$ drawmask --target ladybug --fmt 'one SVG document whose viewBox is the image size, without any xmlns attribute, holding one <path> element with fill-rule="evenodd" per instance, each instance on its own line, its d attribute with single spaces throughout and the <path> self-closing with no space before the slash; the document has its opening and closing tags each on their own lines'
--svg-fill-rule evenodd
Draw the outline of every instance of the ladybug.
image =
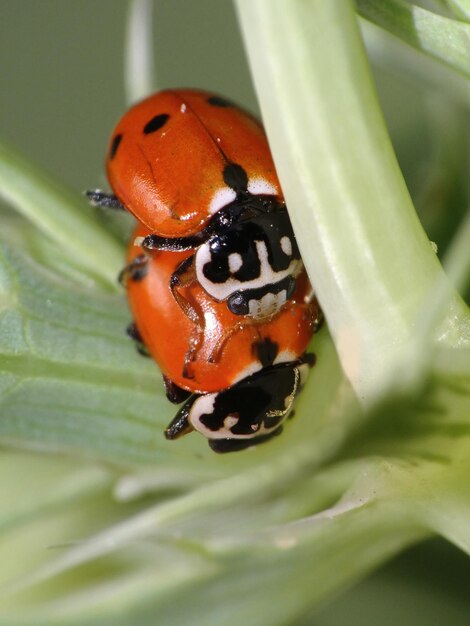
<svg viewBox="0 0 470 626">
<path fill-rule="evenodd" d="M 149 352 L 161 369 L 168 399 L 175 404 L 184 403 L 164 433 L 168 439 L 175 439 L 195 429 L 204 435 L 215 452 L 226 452 L 240 450 L 267 440 L 281 432 L 282 424 L 291 412 L 294 400 L 304 381 L 309 366 L 313 364 L 313 355 L 306 355 L 305 351 L 318 322 L 320 312 L 305 271 L 299 275 L 296 290 L 288 304 L 279 313 L 263 323 L 255 323 L 250 319 L 242 320 L 222 303 L 211 298 L 199 283 L 185 286 L 183 296 L 197 304 L 199 311 L 198 320 L 190 320 L 173 296 L 170 285 L 175 266 L 188 258 L 191 252 L 143 251 L 141 243 L 148 234 L 146 227 L 138 225 L 131 239 L 128 251 L 128 264 L 122 275 L 134 321 L 129 332 L 142 349 Z"/>
<path fill-rule="evenodd" d="M 198 309 L 180 294 L 186 286 L 196 282 L 216 301 L 223 302 L 233 314 L 262 321 L 279 312 L 295 292 L 296 280 L 302 269 L 301 259 L 263 128 L 255 118 L 226 100 L 206 92 L 186 89 L 162 91 L 151 96 L 131 108 L 118 123 L 112 135 L 106 160 L 107 175 L 114 195 L 94 190 L 88 194 L 93 203 L 102 206 L 125 206 L 150 232 L 142 241 L 142 249 L 178 252 L 190 251 L 174 269 L 170 281 L 173 296 L 191 320 Z"/>
<path fill-rule="evenodd" d="M 132 107 L 117 124 L 110 141 L 105 165 L 113 194 L 97 190 L 86 192 L 93 205 L 127 209 L 139 222 L 129 244 L 128 264 L 121 273 L 134 319 L 129 331 L 142 352 L 148 352 L 161 367 L 168 399 L 176 404 L 184 403 L 164 434 L 172 440 L 194 429 L 205 435 L 216 452 L 239 450 L 268 439 L 280 432 L 314 356 L 304 353 L 321 315 L 305 272 L 263 128 L 256 119 L 227 100 L 203 91 L 183 89 L 158 92 Z"/>
</svg>

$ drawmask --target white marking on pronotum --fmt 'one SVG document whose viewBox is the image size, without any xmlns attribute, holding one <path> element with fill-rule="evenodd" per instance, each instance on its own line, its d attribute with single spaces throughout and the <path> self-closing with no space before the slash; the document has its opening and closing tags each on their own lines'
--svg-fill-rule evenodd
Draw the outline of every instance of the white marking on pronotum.
<svg viewBox="0 0 470 626">
<path fill-rule="evenodd" d="M 263 366 L 258 361 L 254 361 L 247 366 L 236 375 L 232 381 L 232 385 L 241 380 L 261 370 Z"/>
<path fill-rule="evenodd" d="M 257 278 L 246 281 L 240 281 L 233 277 L 229 277 L 224 283 L 213 283 L 204 276 L 203 269 L 204 265 L 212 261 L 210 247 L 207 243 L 200 246 L 196 253 L 195 266 L 198 281 L 205 291 L 218 301 L 222 301 L 226 299 L 233 293 L 239 290 L 255 289 L 262 288 L 280 281 L 289 276 L 296 276 L 302 267 L 302 263 L 300 259 L 292 259 L 288 267 L 284 270 L 278 272 L 274 271 L 269 263 L 268 254 L 265 241 L 255 241 L 256 250 L 260 263 L 260 272 Z M 281 307 L 286 300 L 286 292 L 284 291 L 275 296 L 271 294 L 270 298 L 276 298 Z M 259 306 L 266 308 L 264 304 Z"/>
<path fill-rule="evenodd" d="M 283 236 L 280 241 L 281 248 L 283 251 L 287 256 L 291 256 L 292 254 L 292 243 L 289 237 L 287 236 Z"/>
<path fill-rule="evenodd" d="M 218 393 L 212 393 L 210 394 L 202 395 L 195 401 L 190 409 L 188 419 L 195 430 L 210 438 L 212 431 L 211 431 L 199 421 L 202 414 L 212 414 L 214 411 L 214 406 L 217 394 Z"/>
<path fill-rule="evenodd" d="M 228 430 L 229 430 L 238 423 L 239 419 L 239 418 L 233 415 L 228 415 L 224 420 L 224 427 Z"/>
<path fill-rule="evenodd" d="M 279 192 L 278 188 L 264 179 L 260 177 L 256 178 L 252 178 L 248 183 L 247 189 L 250 194 L 257 195 L 277 195 Z"/>
<path fill-rule="evenodd" d="M 236 199 L 236 193 L 234 190 L 227 187 L 225 187 L 216 191 L 209 205 L 209 212 L 211 215 L 215 213 L 222 208 L 232 202 Z"/>
<path fill-rule="evenodd" d="M 249 315 L 257 319 L 261 319 L 269 317 L 273 315 L 282 308 L 286 301 L 287 293 L 285 289 L 276 294 L 267 292 L 260 300 L 252 299 L 248 303 Z"/>
<path fill-rule="evenodd" d="M 186 112 L 186 108 L 187 108 L 185 103 L 182 103 L 180 109 L 181 113 L 185 113 Z"/>
<path fill-rule="evenodd" d="M 231 272 L 231 273 L 235 273 L 242 267 L 243 263 L 243 261 L 242 256 L 238 253 L 231 253 L 228 258 L 229 268 Z"/>
<path fill-rule="evenodd" d="M 309 365 L 305 363 L 304 363 L 300 365 L 299 364 L 298 368 L 300 375 L 300 384 L 302 387 L 305 383 L 307 379 L 310 369 Z"/>
<path fill-rule="evenodd" d="M 141 247 L 145 238 L 145 237 L 140 236 L 135 238 L 134 241 L 133 245 L 136 247 Z"/>
<path fill-rule="evenodd" d="M 274 364 L 287 363 L 298 360 L 298 356 L 295 352 L 285 349 L 287 350 L 283 350 L 279 351 L 274 361 Z"/>
</svg>

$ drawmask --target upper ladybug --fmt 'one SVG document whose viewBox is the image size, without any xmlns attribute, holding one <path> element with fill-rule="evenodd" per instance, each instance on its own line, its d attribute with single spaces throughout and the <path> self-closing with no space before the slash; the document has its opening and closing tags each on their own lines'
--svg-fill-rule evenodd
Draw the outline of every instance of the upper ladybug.
<svg viewBox="0 0 470 626">
<path fill-rule="evenodd" d="M 121 119 L 112 134 L 106 160 L 108 179 L 117 198 L 134 216 L 152 232 L 161 237 L 188 237 L 202 231 L 215 213 L 242 195 L 267 196 L 283 201 L 280 186 L 263 128 L 256 119 L 227 100 L 203 91 L 182 89 L 158 92 L 132 107 Z"/>
</svg>

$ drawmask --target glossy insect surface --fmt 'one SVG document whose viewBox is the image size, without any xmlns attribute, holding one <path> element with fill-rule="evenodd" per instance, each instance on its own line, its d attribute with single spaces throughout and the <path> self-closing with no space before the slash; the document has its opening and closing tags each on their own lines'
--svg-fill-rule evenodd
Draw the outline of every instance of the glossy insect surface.
<svg viewBox="0 0 470 626">
<path fill-rule="evenodd" d="M 312 298 L 311 287 L 304 269 L 298 278 L 296 291 L 286 307 L 267 321 L 258 324 L 249 318 L 242 319 L 229 311 L 225 305 L 212 299 L 197 282 L 183 288 L 183 295 L 198 308 L 198 319 L 193 321 L 185 314 L 175 299 L 169 286 L 174 268 L 188 252 L 151 251 L 143 255 L 140 243 L 147 232 L 144 226 L 138 225 L 130 242 L 125 280 L 129 302 L 138 334 L 134 334 L 145 346 L 162 370 L 169 400 L 177 403 L 186 402 L 166 431 L 167 438 L 175 438 L 194 429 L 205 435 L 215 451 L 239 450 L 266 439 L 280 431 L 281 425 L 291 411 L 294 399 L 313 360 L 305 352 L 320 315 L 316 300 Z"/>
<path fill-rule="evenodd" d="M 304 351 L 321 315 L 304 270 L 264 131 L 255 118 L 226 100 L 209 93 L 193 90 L 168 90 L 153 95 L 131 108 L 121 119 L 112 134 L 106 160 L 107 173 L 114 194 L 97 191 L 87 192 L 94 205 L 127 208 L 140 222 L 129 244 L 128 263 L 122 274 L 135 322 L 132 335 L 147 348 L 162 370 L 169 400 L 185 403 L 165 433 L 173 439 L 195 428 L 207 437 L 212 448 L 220 452 L 240 449 L 268 439 L 279 432 L 289 412 L 311 360 Z"/>
<path fill-rule="evenodd" d="M 153 233 L 161 237 L 178 238 L 200 234 L 217 212 L 231 204 L 241 193 L 281 199 L 281 190 L 263 128 L 255 118 L 218 96 L 195 90 L 169 90 L 154 94 L 131 108 L 120 120 L 112 133 L 106 161 L 108 178 L 115 195 L 128 210 Z"/>
<path fill-rule="evenodd" d="M 116 197 L 150 232 L 141 245 L 146 249 L 173 251 L 193 251 L 174 269 L 172 284 L 174 288 L 197 280 L 212 298 L 225 302 L 228 308 L 237 315 L 263 319 L 279 311 L 295 290 L 295 281 L 302 264 L 264 132 L 259 123 L 247 113 L 217 96 L 193 90 L 176 90 L 158 93 L 137 104 L 124 115 L 113 132 L 106 161 L 108 177 Z M 179 298 L 180 305 L 188 315 L 194 314 L 190 305 Z"/>
</svg>

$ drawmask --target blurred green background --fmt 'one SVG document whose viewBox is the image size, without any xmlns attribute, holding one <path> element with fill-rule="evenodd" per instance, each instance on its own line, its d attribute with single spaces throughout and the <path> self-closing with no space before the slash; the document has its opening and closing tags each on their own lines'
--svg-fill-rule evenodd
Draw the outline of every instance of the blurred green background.
<svg viewBox="0 0 470 626">
<path fill-rule="evenodd" d="M 128 5 L 125 0 L 0 0 L 0 139 L 7 142 L 77 191 L 106 185 L 102 167 L 103 156 L 110 129 L 126 107 L 123 76 L 124 43 Z M 449 107 L 443 108 L 438 88 L 414 83 L 412 73 L 400 78 L 398 70 L 386 71 L 379 64 L 378 86 L 393 139 L 407 181 L 429 235 L 444 251 L 467 205 L 469 179 L 460 175 L 469 163 L 467 138 L 453 136 L 460 117 L 467 114 L 458 97 L 449 116 Z M 470 567 L 467 557 L 439 540 L 413 549 L 325 608 L 306 619 L 303 625 L 378 624 L 467 624 L 470 613 L 468 586 Z M 256 111 L 256 102 L 231 0 L 156 0 L 154 17 L 156 82 L 158 87 L 189 86 L 209 89 L 223 94 Z"/>
</svg>

